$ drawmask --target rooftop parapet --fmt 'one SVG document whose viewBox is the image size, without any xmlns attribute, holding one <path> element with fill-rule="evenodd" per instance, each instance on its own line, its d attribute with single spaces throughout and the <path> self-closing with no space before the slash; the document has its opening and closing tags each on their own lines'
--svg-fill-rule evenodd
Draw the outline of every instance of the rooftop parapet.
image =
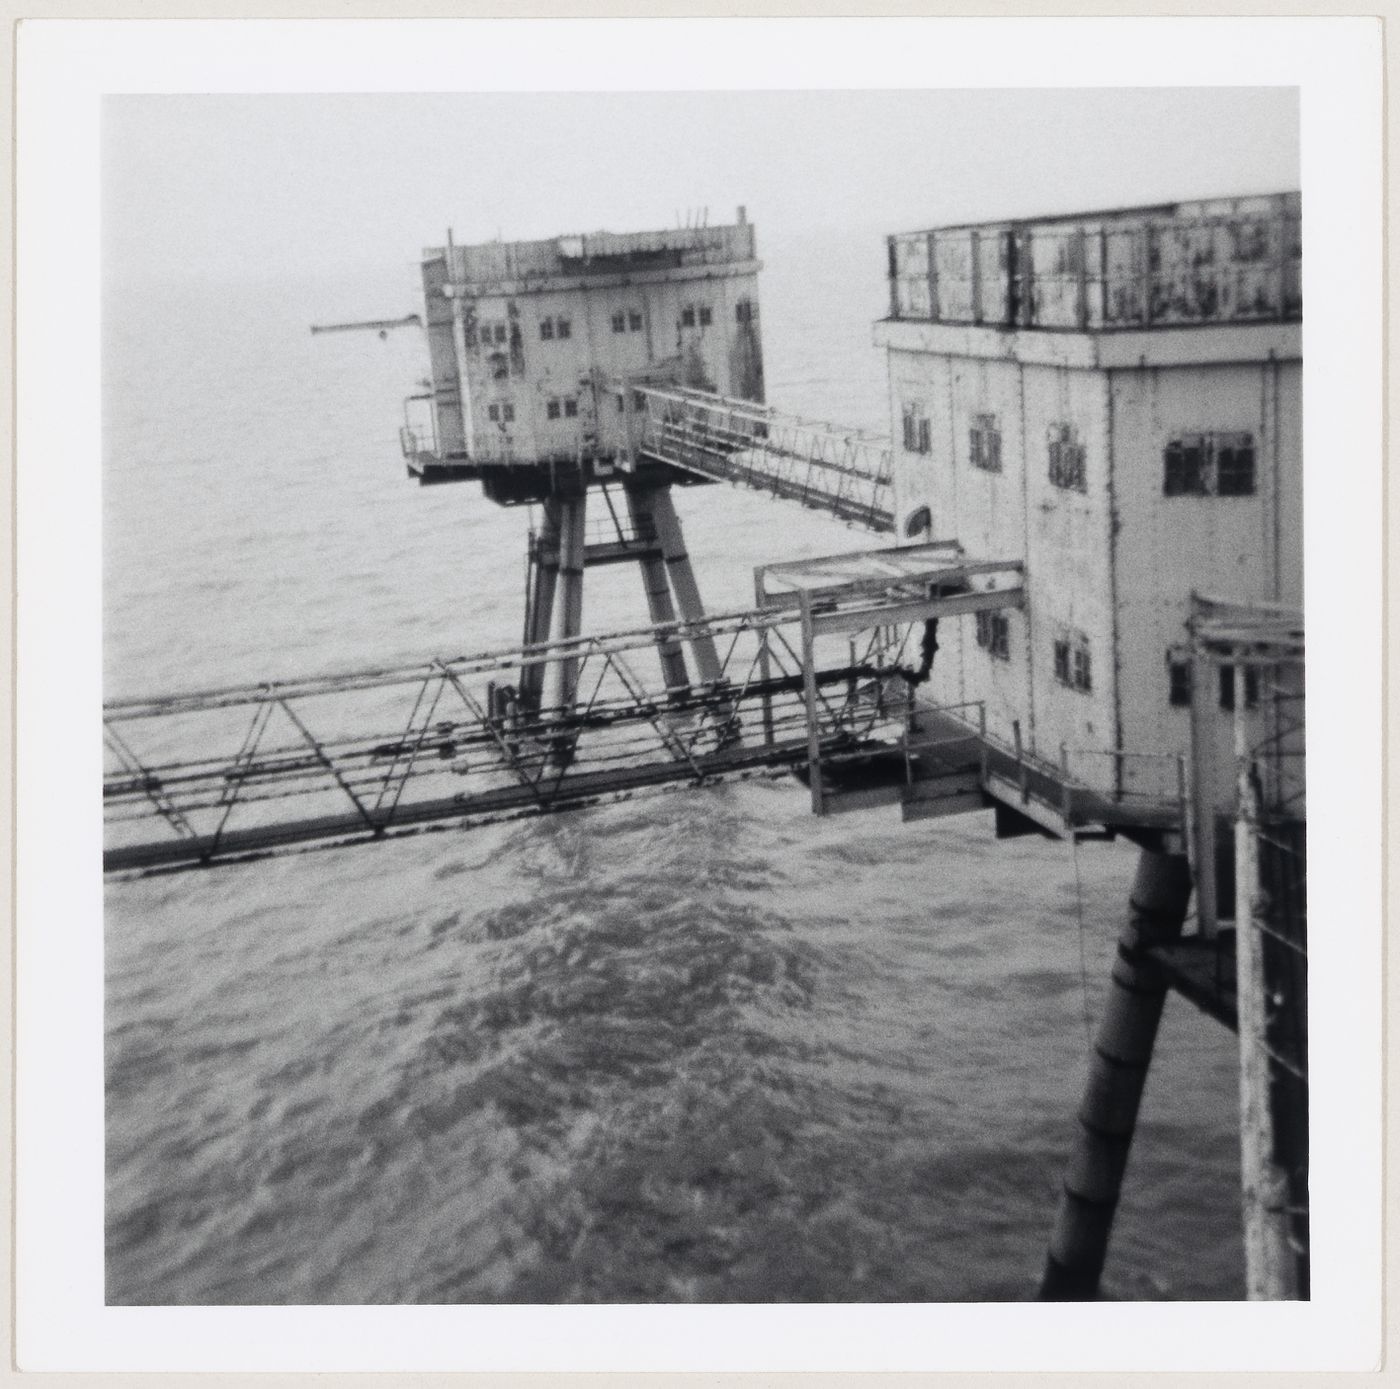
<svg viewBox="0 0 1400 1389">
<path fill-rule="evenodd" d="M 464 290 L 480 292 L 500 283 L 537 283 L 551 280 L 706 265 L 739 264 L 754 261 L 756 250 L 754 228 L 743 219 L 742 213 L 734 225 L 695 227 L 636 233 L 599 232 L 533 241 L 497 242 L 426 249 L 424 261 L 450 261 L 449 279 Z"/>
<path fill-rule="evenodd" d="M 1288 193 L 942 228 L 893 235 L 888 238 L 891 319 L 1074 331 L 1301 319 L 1301 194 Z"/>
</svg>

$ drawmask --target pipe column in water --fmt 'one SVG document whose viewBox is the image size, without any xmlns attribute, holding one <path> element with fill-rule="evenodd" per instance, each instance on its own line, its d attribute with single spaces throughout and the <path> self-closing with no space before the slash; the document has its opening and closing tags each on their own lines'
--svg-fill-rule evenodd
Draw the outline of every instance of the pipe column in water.
<svg viewBox="0 0 1400 1389">
<path fill-rule="evenodd" d="M 1039 1295 L 1041 1300 L 1091 1300 L 1096 1298 L 1139 1108 L 1167 990 L 1165 977 L 1146 949 L 1179 937 L 1191 891 L 1191 873 L 1186 857 L 1142 849 L 1131 894 L 1129 918 L 1119 938 L 1109 994 L 1094 1045 L 1076 1136 Z"/>
</svg>

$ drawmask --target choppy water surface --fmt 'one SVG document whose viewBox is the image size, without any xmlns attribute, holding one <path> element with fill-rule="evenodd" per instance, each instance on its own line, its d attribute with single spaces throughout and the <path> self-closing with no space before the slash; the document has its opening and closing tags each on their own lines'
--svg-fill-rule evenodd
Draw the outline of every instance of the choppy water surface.
<svg viewBox="0 0 1400 1389">
<path fill-rule="evenodd" d="M 693 1301 L 1022 1299 L 1035 1291 L 1083 1077 L 1086 1016 L 1096 1015 L 1134 860 L 1118 847 L 1064 845 L 993 839 L 988 815 L 902 826 L 892 809 L 816 821 L 798 784 L 778 782 L 663 795 L 568 816 L 110 886 L 107 899 L 108 1300 L 120 1303 Z M 486 648 L 518 639 L 526 514 L 490 507 L 474 488 L 414 488 L 396 464 L 398 403 L 426 367 L 417 335 L 309 337 L 309 321 L 402 312 L 413 306 L 413 268 L 326 284 L 111 285 L 105 306 L 107 691 L 130 694 Z M 1216 1298 L 1242 1295 L 1232 1037 L 1170 1001 L 1108 1268 L 1108 1292 L 1127 1298 Z M 870 237 L 766 244 L 762 297 L 770 397 L 785 408 L 882 428 L 884 369 L 868 338 L 881 306 L 881 245 Z M 747 602 L 756 562 L 865 545 L 867 537 L 791 507 L 719 487 L 679 497 L 702 588 L 714 608 Z M 602 631 L 644 612 L 635 575 L 590 572 L 585 622 Z"/>
</svg>

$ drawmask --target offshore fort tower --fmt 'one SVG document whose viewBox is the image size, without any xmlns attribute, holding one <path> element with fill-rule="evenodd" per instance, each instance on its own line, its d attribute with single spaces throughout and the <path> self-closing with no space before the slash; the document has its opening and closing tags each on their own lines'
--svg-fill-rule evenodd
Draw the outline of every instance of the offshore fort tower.
<svg viewBox="0 0 1400 1389">
<path fill-rule="evenodd" d="M 1041 1292 L 1047 1298 L 1095 1296 L 1165 994 L 1173 988 L 1240 1033 L 1244 1218 L 1250 1296 L 1308 1295 L 1305 805 L 1301 520 L 1299 198 L 1286 194 L 902 233 L 888 238 L 890 313 L 874 330 L 888 357 L 893 442 L 781 414 L 763 402 L 754 234 L 741 213 L 734 226 L 429 250 L 423 265 L 430 390 L 409 400 L 401 442 L 410 475 L 425 484 L 475 480 L 500 505 L 538 504 L 545 519 L 530 541 L 523 647 L 448 660 L 114 703 L 106 707 L 108 870 L 159 871 L 583 806 L 663 785 L 796 772 L 820 814 L 894 803 L 908 820 L 993 808 L 998 836 L 1128 837 L 1141 852 Z M 726 480 L 894 537 L 878 550 L 760 567 L 752 609 L 705 615 L 670 496 L 674 486 Z M 581 615 L 586 567 L 637 562 L 651 622 L 622 633 L 585 635 Z M 609 527 L 587 531 L 588 498 L 602 501 Z"/>
</svg>

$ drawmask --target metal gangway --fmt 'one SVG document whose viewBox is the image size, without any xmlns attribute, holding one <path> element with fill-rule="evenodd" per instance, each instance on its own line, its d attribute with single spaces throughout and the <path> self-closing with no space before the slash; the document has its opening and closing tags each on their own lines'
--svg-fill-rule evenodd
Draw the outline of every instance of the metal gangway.
<svg viewBox="0 0 1400 1389">
<path fill-rule="evenodd" d="M 753 609 L 457 658 L 113 702 L 104 706 L 106 870 L 153 871 L 270 854 L 312 844 L 353 842 L 577 808 L 664 787 L 797 772 L 808 781 L 818 812 L 904 799 L 922 816 L 945 794 L 945 812 L 981 807 L 978 711 L 943 711 L 944 735 L 932 739 L 912 692 L 929 671 L 916 654 L 927 623 L 940 617 L 1018 605 L 1022 600 L 1020 563 L 971 562 L 953 541 L 760 568 Z M 696 641 L 712 642 L 719 657 L 715 678 L 667 684 L 667 652 Z"/>
<path fill-rule="evenodd" d="M 634 418 L 634 452 L 714 481 L 727 481 L 819 510 L 877 532 L 894 531 L 890 444 L 887 438 L 782 413 L 761 405 L 688 388 L 634 384 L 629 386 Z"/>
</svg>

